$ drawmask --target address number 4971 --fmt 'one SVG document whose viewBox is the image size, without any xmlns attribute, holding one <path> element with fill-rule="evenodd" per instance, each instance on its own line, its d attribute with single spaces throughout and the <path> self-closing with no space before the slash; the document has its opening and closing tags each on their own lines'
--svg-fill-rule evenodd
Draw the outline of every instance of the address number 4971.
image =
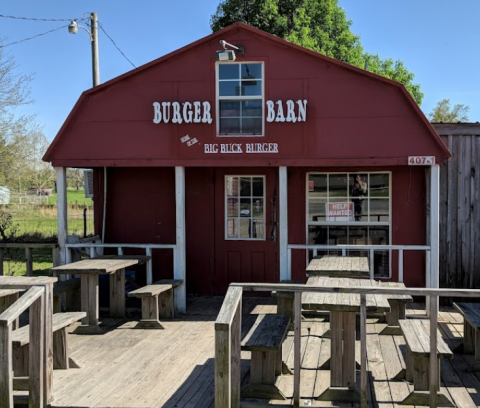
<svg viewBox="0 0 480 408">
<path fill-rule="evenodd" d="M 408 159 L 408 165 L 418 165 L 422 166 L 435 165 L 435 156 L 409 156 Z"/>
</svg>

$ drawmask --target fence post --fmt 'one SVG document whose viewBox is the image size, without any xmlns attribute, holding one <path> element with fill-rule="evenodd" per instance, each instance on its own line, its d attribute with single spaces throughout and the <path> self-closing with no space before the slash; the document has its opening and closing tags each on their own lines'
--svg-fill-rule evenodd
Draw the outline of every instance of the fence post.
<svg viewBox="0 0 480 408">
<path fill-rule="evenodd" d="M 0 248 L 0 276 L 3 276 L 4 274 L 4 249 L 2 248 Z"/>
<path fill-rule="evenodd" d="M 33 265 L 32 248 L 27 247 L 25 250 L 26 256 L 26 275 L 30 277 L 31 276 L 33 275 Z"/>
</svg>

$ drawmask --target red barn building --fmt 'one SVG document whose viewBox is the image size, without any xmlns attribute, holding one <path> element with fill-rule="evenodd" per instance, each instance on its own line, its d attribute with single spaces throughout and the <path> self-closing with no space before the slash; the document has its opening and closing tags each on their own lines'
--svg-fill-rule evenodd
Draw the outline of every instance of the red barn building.
<svg viewBox="0 0 480 408">
<path fill-rule="evenodd" d="M 305 245 L 406 245 L 429 246 L 429 250 L 405 251 L 402 260 L 406 286 L 434 286 L 436 277 L 429 272 L 438 267 L 438 166 L 451 155 L 403 85 L 290 43 L 239 22 L 83 93 L 43 158 L 57 168 L 59 186 L 64 184 L 64 167 L 90 168 L 94 170 L 95 231 L 108 243 L 151 243 L 175 245 L 175 256 L 166 250 L 155 250 L 153 279 L 173 276 L 185 279 L 187 293 L 222 294 L 232 281 L 274 282 L 305 279 L 305 266 L 314 249 L 306 250 Z M 399 250 L 375 250 L 371 261 L 375 277 L 398 280 Z M 66 236 L 64 211 L 59 211 L 59 244 L 64 247 Z"/>
</svg>

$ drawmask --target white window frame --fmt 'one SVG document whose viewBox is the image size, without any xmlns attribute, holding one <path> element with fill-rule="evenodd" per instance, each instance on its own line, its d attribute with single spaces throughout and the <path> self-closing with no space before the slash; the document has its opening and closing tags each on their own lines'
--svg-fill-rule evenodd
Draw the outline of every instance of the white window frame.
<svg viewBox="0 0 480 408">
<path fill-rule="evenodd" d="M 392 171 L 360 171 L 353 172 L 349 171 L 333 172 L 312 171 L 306 173 L 305 189 L 306 199 L 306 206 L 305 210 L 306 220 L 306 242 L 308 245 L 309 235 L 309 226 L 346 226 L 361 227 L 388 226 L 389 232 L 389 238 L 390 246 L 392 243 Z M 389 221 L 376 221 L 378 222 L 367 221 L 309 221 L 309 175 L 320 175 L 335 175 L 346 174 L 350 175 L 355 174 L 389 174 L 389 194 L 388 198 L 389 204 Z M 389 271 L 388 276 L 377 276 L 376 279 L 391 279 L 392 275 L 392 251 L 389 249 Z M 370 194 L 368 197 L 368 215 L 370 218 Z M 306 259 L 308 264 L 309 253 L 306 250 Z M 347 194 L 347 199 L 350 197 L 348 192 Z M 327 184 L 327 192 L 328 190 L 328 182 Z M 328 202 L 328 195 L 327 197 L 327 204 Z"/>
<path fill-rule="evenodd" d="M 265 65 L 263 61 L 239 61 L 237 62 L 216 62 L 215 71 L 216 108 L 216 131 L 217 137 L 265 137 Z M 236 100 L 240 101 L 259 100 L 261 101 L 262 117 L 262 129 L 261 134 L 220 134 L 220 100 Z M 261 87 L 262 93 L 260 97 L 256 96 L 219 96 L 219 65 L 233 65 L 250 64 L 261 64 L 261 72 L 262 76 L 261 81 L 262 82 Z M 241 77 L 238 78 L 241 82 Z"/>
<path fill-rule="evenodd" d="M 224 176 L 224 212 L 225 210 L 224 219 L 224 234 L 225 240 L 230 241 L 266 241 L 267 237 L 266 214 L 266 175 L 250 174 L 229 174 Z M 234 218 L 238 219 L 239 225 L 238 223 L 240 229 L 240 221 L 242 218 L 239 211 L 238 217 L 228 217 L 228 199 L 233 197 L 227 197 L 226 182 L 228 177 L 236 177 L 240 178 L 244 177 L 255 178 L 263 178 L 263 190 L 262 194 L 263 202 L 263 214 L 264 234 L 263 238 L 232 238 L 228 237 L 228 225 L 227 220 L 230 218 Z M 249 216 L 249 219 L 256 218 L 258 219 L 260 217 L 255 217 Z M 251 200 L 253 197 L 253 189 L 250 198 Z M 238 196 L 239 201 L 242 196 Z"/>
</svg>

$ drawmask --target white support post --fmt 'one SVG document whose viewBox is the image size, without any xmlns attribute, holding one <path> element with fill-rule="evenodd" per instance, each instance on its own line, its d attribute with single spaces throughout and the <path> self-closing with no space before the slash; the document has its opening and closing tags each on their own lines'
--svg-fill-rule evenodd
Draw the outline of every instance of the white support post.
<svg viewBox="0 0 480 408">
<path fill-rule="evenodd" d="M 151 258 L 147 261 L 146 266 L 147 264 L 147 285 L 148 285 L 152 284 L 153 278 L 153 261 Z M 151 247 L 147 247 L 146 250 L 146 256 L 152 257 L 152 249 Z"/>
<path fill-rule="evenodd" d="M 287 167 L 281 165 L 279 168 L 279 249 L 280 281 L 286 281 L 291 280 L 291 271 L 289 267 L 288 256 L 288 174 Z"/>
<path fill-rule="evenodd" d="M 183 280 L 183 284 L 179 286 L 175 289 L 175 307 L 178 312 L 186 312 L 186 240 L 185 217 L 185 167 L 176 166 L 175 169 L 175 182 L 176 204 L 176 248 L 174 252 L 174 278 Z"/>
<path fill-rule="evenodd" d="M 67 260 L 66 249 L 68 225 L 67 224 L 67 194 L 66 171 L 66 167 L 55 167 L 56 173 L 57 204 L 57 230 L 59 250 L 59 261 L 60 265 L 64 265 Z"/>
<path fill-rule="evenodd" d="M 440 200 L 439 192 L 440 186 L 440 169 L 439 165 L 433 165 L 430 169 L 430 243 L 429 272 L 429 288 L 439 288 L 439 228 L 440 208 L 439 204 Z M 427 310 L 431 310 L 430 306 Z M 436 299 L 438 303 L 438 297 Z"/>
</svg>

